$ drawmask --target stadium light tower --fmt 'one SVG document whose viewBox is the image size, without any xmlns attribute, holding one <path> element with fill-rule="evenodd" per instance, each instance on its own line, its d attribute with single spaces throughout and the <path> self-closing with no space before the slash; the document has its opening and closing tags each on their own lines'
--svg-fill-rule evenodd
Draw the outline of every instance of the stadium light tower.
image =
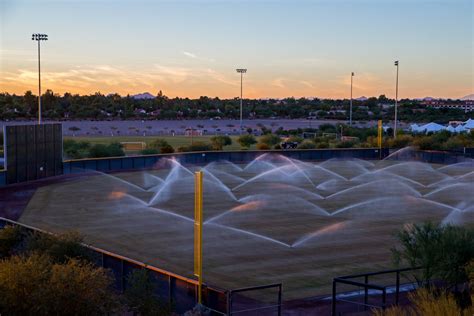
<svg viewBox="0 0 474 316">
<path fill-rule="evenodd" d="M 351 83 L 350 100 L 350 114 L 349 125 L 352 126 L 352 112 L 353 96 L 353 82 L 354 72 L 351 72 Z"/>
<path fill-rule="evenodd" d="M 247 69 L 241 68 L 237 69 L 236 68 L 237 73 L 240 73 L 241 77 L 241 87 L 240 104 L 240 130 L 239 134 L 242 134 L 242 127 L 243 110 L 242 105 L 243 87 L 243 74 L 247 72 Z"/>
<path fill-rule="evenodd" d="M 395 65 L 397 69 L 396 74 L 396 89 L 395 104 L 395 108 L 394 125 L 394 138 L 398 137 L 397 136 L 397 117 L 398 99 L 398 86 L 399 68 L 399 62 L 398 60 L 394 62 L 394 66 Z"/>
<path fill-rule="evenodd" d="M 38 124 L 41 124 L 42 117 L 41 116 L 41 76 L 40 55 L 40 42 L 48 40 L 48 35 L 45 34 L 35 33 L 33 34 L 32 35 L 32 40 L 34 40 L 38 42 Z"/>
</svg>

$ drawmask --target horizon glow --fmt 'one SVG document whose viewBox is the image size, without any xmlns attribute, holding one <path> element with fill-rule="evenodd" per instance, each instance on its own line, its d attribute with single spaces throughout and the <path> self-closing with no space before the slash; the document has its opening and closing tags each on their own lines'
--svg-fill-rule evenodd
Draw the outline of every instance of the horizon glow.
<svg viewBox="0 0 474 316">
<path fill-rule="evenodd" d="M 400 60 L 399 98 L 458 98 L 474 93 L 473 4 L 471 0 L 409 0 L 261 1 L 201 1 L 49 0 L 0 0 L 0 92 L 22 94 L 29 89 L 37 95 L 37 43 L 31 40 L 31 33 L 48 33 L 49 40 L 41 43 L 42 90 L 50 89 L 57 93 L 91 94 L 96 92 L 126 95 L 149 92 L 155 95 L 160 90 L 169 97 L 208 97 L 232 98 L 240 96 L 240 75 L 235 72 L 235 68 L 248 68 L 244 77 L 244 98 L 277 98 L 292 97 L 348 98 L 350 94 L 350 74 L 354 71 L 354 97 L 386 95 L 393 98 L 395 90 L 395 73 L 394 60 Z"/>
</svg>

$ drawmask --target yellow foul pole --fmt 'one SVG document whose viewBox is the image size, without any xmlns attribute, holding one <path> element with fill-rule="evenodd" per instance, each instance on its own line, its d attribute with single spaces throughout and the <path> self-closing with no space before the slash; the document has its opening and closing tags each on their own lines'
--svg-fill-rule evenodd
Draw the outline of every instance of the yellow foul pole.
<svg viewBox="0 0 474 316">
<path fill-rule="evenodd" d="M 382 135 L 383 129 L 382 120 L 378 120 L 378 136 L 377 140 L 379 151 L 380 159 L 382 156 Z"/>
<path fill-rule="evenodd" d="M 195 203 L 194 226 L 194 274 L 198 279 L 198 303 L 201 304 L 202 302 L 202 257 L 203 253 L 202 240 L 203 213 L 203 172 L 198 170 L 195 174 Z"/>
</svg>

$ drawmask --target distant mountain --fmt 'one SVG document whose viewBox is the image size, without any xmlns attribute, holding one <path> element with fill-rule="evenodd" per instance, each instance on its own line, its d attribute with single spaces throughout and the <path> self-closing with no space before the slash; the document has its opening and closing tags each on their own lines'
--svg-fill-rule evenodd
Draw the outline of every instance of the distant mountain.
<svg viewBox="0 0 474 316">
<path fill-rule="evenodd" d="M 467 95 L 461 98 L 460 100 L 466 101 L 464 100 L 474 100 L 474 94 L 470 94 L 468 95 Z"/>
<path fill-rule="evenodd" d="M 355 99 L 355 100 L 360 101 L 366 101 L 369 99 L 367 97 L 363 96 L 360 97 Z"/>
<path fill-rule="evenodd" d="M 155 99 L 155 96 L 148 92 L 145 92 L 143 93 L 130 96 L 134 99 L 138 100 L 151 99 Z"/>
</svg>

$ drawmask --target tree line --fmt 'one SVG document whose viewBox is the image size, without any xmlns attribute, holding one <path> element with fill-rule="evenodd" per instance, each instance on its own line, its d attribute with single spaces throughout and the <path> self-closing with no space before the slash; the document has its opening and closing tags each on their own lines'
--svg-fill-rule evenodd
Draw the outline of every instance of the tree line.
<svg viewBox="0 0 474 316">
<path fill-rule="evenodd" d="M 42 114 L 44 118 L 54 120 L 80 119 L 97 120 L 155 119 L 163 120 L 176 119 L 239 119 L 240 105 L 238 98 L 228 99 L 213 98 L 205 96 L 196 99 L 184 98 L 169 98 L 160 91 L 153 99 L 136 99 L 129 95 L 123 96 L 116 94 L 105 95 L 98 92 L 90 95 L 82 95 L 67 93 L 60 95 L 48 89 L 42 96 Z M 296 119 L 306 118 L 347 120 L 349 116 L 350 101 L 346 99 L 324 99 L 296 98 L 291 97 L 283 99 L 244 99 L 243 114 L 245 118 L 283 118 Z M 428 108 L 417 100 L 401 99 L 398 116 L 399 120 L 420 122 L 435 121 L 441 123 L 445 123 L 451 120 L 466 120 L 470 116 L 460 109 L 440 109 Z M 0 93 L 0 120 L 29 119 L 35 119 L 37 115 L 38 103 L 38 97 L 28 90 L 22 95 Z M 382 119 L 391 121 L 394 117 L 394 100 L 383 95 L 365 100 L 353 100 L 353 119 L 362 121 Z M 462 103 L 458 100 L 447 100 L 452 103 Z"/>
</svg>

